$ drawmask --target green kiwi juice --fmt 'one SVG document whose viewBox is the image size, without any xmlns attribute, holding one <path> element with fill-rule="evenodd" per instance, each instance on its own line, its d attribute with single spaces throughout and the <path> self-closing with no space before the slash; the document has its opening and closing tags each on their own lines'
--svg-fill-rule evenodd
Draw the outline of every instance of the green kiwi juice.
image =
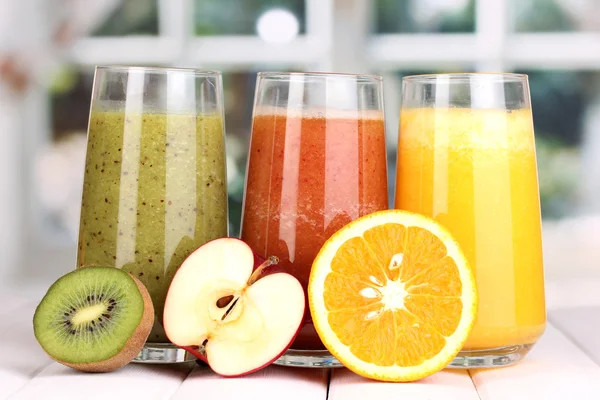
<svg viewBox="0 0 600 400">
<path fill-rule="evenodd" d="M 222 117 L 216 115 L 208 116 L 179 114 L 135 113 L 92 109 L 89 126 L 87 155 L 85 169 L 77 262 L 78 267 L 97 265 L 117 267 L 129 272 L 142 281 L 150 292 L 156 313 L 154 328 L 148 342 L 168 342 L 161 325 L 165 298 L 173 276 L 186 257 L 194 250 L 206 242 L 227 235 L 227 208 L 225 148 Z"/>
</svg>

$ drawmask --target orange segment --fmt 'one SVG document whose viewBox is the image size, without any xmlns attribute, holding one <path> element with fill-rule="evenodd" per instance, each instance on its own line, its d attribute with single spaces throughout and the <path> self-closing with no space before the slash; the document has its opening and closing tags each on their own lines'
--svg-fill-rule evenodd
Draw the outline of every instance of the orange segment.
<svg viewBox="0 0 600 400">
<path fill-rule="evenodd" d="M 385 224 L 385 225 L 374 227 L 364 232 L 363 237 L 368 243 L 370 248 L 379 262 L 384 268 L 390 265 L 392 255 L 404 252 L 406 236 L 406 226 L 399 224 Z M 400 269 L 387 269 L 387 277 L 392 280 L 397 280 Z"/>
<path fill-rule="evenodd" d="M 439 353 L 446 343 L 446 339 L 432 327 L 405 311 L 400 311 L 396 313 L 397 315 L 397 324 L 403 327 L 396 336 L 396 349 L 402 349 L 402 351 L 396 351 L 396 365 L 403 367 L 418 366 L 428 359 Z"/>
<path fill-rule="evenodd" d="M 406 281 L 429 267 L 435 262 L 443 258 L 446 254 L 446 247 L 441 240 L 430 232 L 419 227 L 409 227 L 408 229 L 406 250 L 404 254 L 405 261 L 401 270 L 401 280 Z"/>
<path fill-rule="evenodd" d="M 422 270 L 419 274 L 415 275 L 405 283 L 407 291 L 412 294 L 427 294 L 437 296 L 460 296 L 462 289 L 462 283 L 460 279 L 458 268 L 454 260 L 450 257 L 446 257 L 432 264 L 429 268 Z"/>
<path fill-rule="evenodd" d="M 384 267 L 379 261 L 374 253 L 370 250 L 366 241 L 360 237 L 356 237 L 350 239 L 344 243 L 337 249 L 336 256 L 332 262 L 331 266 L 331 270 L 352 279 L 367 282 L 383 282 L 387 279 L 385 274 Z"/>
<path fill-rule="evenodd" d="M 338 339 L 347 346 L 350 346 L 358 342 L 357 338 L 355 334 L 359 329 L 361 330 L 370 323 L 368 316 L 374 313 L 378 313 L 381 308 L 379 305 L 374 304 L 369 306 L 353 309 L 346 309 L 330 312 L 327 317 L 330 324 L 339 327 L 338 332 Z"/>
<path fill-rule="evenodd" d="M 348 308 L 359 308 L 379 301 L 380 293 L 371 286 L 363 282 L 348 278 L 336 272 L 333 272 L 326 277 L 326 286 L 330 289 L 324 295 L 324 301 L 328 311 L 333 311 Z M 347 296 L 342 297 L 337 294 L 346 292 Z"/>
<path fill-rule="evenodd" d="M 462 311 L 462 302 L 460 298 L 453 298 L 429 296 L 417 295 L 408 295 L 405 299 L 405 303 L 406 309 L 422 321 L 426 321 L 441 334 L 445 336 L 449 336 L 456 331 Z"/>
<path fill-rule="evenodd" d="M 474 322 L 477 303 L 477 296 L 473 274 L 455 240 L 442 226 L 427 217 L 398 210 L 389 210 L 371 214 L 353 221 L 336 233 L 326 242 L 314 261 L 308 286 L 309 304 L 315 328 L 326 347 L 348 368 L 363 376 L 386 381 L 408 381 L 422 378 L 442 369 L 453 359 L 465 342 Z"/>
<path fill-rule="evenodd" d="M 352 353 L 357 356 L 364 356 L 367 361 L 373 363 L 380 365 L 389 366 L 394 365 L 395 357 L 394 344 L 388 339 L 395 336 L 393 319 L 395 314 L 390 311 L 385 311 L 381 310 L 379 317 L 370 319 L 368 324 L 363 325 L 364 329 L 362 340 L 355 340 L 351 347 Z"/>
</svg>

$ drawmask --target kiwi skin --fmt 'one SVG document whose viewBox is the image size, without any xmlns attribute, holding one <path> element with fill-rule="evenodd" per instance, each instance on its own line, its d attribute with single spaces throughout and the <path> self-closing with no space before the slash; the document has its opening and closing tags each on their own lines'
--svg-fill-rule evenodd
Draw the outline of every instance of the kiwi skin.
<svg viewBox="0 0 600 400">
<path fill-rule="evenodd" d="M 89 372 L 110 372 L 118 369 L 126 365 L 136 357 L 142 349 L 149 335 L 154 322 L 154 311 L 153 304 L 148 291 L 144 285 L 136 278 L 130 274 L 128 274 L 135 282 L 139 290 L 144 302 L 144 310 L 139 324 L 137 328 L 119 353 L 109 359 L 97 362 L 87 363 L 70 363 L 62 361 L 53 357 L 48 354 L 50 358 L 62 364 L 80 371 Z M 90 269 L 95 267 L 86 267 Z"/>
</svg>

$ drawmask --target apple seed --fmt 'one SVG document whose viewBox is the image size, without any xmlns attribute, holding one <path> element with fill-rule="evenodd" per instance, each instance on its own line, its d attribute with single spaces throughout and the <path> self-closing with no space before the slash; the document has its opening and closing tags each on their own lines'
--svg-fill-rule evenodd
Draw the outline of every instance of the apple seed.
<svg viewBox="0 0 600 400">
<path fill-rule="evenodd" d="M 216 305 L 219 308 L 224 308 L 228 306 L 232 301 L 234 298 L 233 294 L 228 296 L 224 296 L 217 300 Z"/>
</svg>

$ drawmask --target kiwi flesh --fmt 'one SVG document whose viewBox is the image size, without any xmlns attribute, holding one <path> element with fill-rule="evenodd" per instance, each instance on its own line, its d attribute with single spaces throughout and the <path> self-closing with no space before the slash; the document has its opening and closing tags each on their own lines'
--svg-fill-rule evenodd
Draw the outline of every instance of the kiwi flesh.
<svg viewBox="0 0 600 400">
<path fill-rule="evenodd" d="M 78 269 L 63 276 L 52 285 L 36 309 L 33 320 L 34 334 L 44 351 L 54 360 L 70 367 L 86 372 L 108 372 L 118 369 L 130 362 L 142 349 L 154 322 L 154 311 L 151 299 L 145 286 L 133 276 L 117 268 L 93 266 Z"/>
</svg>

